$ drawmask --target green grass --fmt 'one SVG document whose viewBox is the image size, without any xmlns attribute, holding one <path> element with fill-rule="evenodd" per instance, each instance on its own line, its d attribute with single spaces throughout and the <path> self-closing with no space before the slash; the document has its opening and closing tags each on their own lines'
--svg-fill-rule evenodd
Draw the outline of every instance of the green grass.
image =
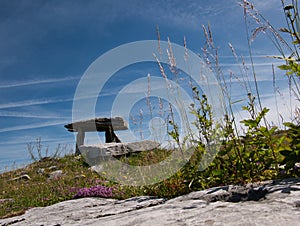
<svg viewBox="0 0 300 226">
<path fill-rule="evenodd" d="M 48 158 L 32 163 L 24 168 L 4 173 L 0 175 L 1 187 L 0 199 L 8 199 L 8 201 L 3 201 L 0 206 L 0 217 L 7 217 L 22 213 L 26 209 L 37 206 L 45 206 L 72 198 L 75 193 L 76 188 L 87 187 L 97 184 L 100 179 L 98 173 L 95 173 L 88 169 L 88 165 L 80 158 L 71 155 L 60 158 Z M 56 170 L 62 170 L 63 174 L 61 178 L 49 180 L 49 174 Z M 18 177 L 23 174 L 26 174 L 32 179 L 28 180 L 22 179 L 13 181 L 12 179 Z M 42 174 L 37 172 L 42 168 L 46 171 Z M 51 169 L 51 167 L 55 167 L 55 169 Z"/>
<path fill-rule="evenodd" d="M 24 213 L 24 211 L 30 208 L 40 206 L 47 206 L 59 202 L 73 198 L 80 188 L 88 188 L 100 185 L 113 189 L 113 197 L 121 199 L 145 194 L 144 189 L 133 187 L 127 187 L 108 181 L 97 173 L 91 170 L 90 167 L 81 156 L 68 155 L 60 158 L 53 158 L 47 157 L 33 163 L 23 168 L 3 173 L 0 176 L 0 185 L 1 189 L 0 198 L 0 218 L 5 218 Z M 151 165 L 168 156 L 169 151 L 163 150 L 154 150 L 147 152 L 143 152 L 129 156 L 122 157 L 120 160 L 124 162 L 136 165 Z M 50 174 L 57 170 L 62 170 L 62 176 L 55 179 L 49 179 Z M 27 179 L 12 180 L 26 174 L 31 178 Z M 40 173 L 41 169 L 45 169 L 43 173 Z"/>
</svg>

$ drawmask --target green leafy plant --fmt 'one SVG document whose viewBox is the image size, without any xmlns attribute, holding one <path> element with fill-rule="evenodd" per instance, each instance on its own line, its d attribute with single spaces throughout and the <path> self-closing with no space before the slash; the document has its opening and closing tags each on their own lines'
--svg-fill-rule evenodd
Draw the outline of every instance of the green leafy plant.
<svg viewBox="0 0 300 226">
<path fill-rule="evenodd" d="M 300 20 L 298 8 L 298 1 L 296 0 L 292 0 L 290 5 L 289 3 L 287 6 L 283 0 L 281 0 L 285 15 L 287 24 L 287 28 L 280 28 L 279 31 L 286 33 L 290 36 L 291 40 L 292 48 L 291 54 L 286 58 L 285 59 L 290 64 L 280 66 L 281 69 L 290 71 L 290 74 L 295 73 L 297 73 L 299 64 L 297 62 L 299 59 L 298 48 L 300 44 L 300 33 L 299 35 L 300 27 Z"/>
<path fill-rule="evenodd" d="M 287 64 L 282 65 L 278 66 L 280 69 L 285 70 L 287 71 L 287 75 L 291 75 L 294 74 L 299 77 L 300 75 L 300 65 L 295 60 L 291 59 L 286 59 L 287 63 Z"/>
<path fill-rule="evenodd" d="M 280 164 L 282 165 L 284 170 L 287 175 L 288 176 L 295 177 L 299 177 L 300 175 L 300 126 L 292 123 L 284 123 L 284 125 L 288 127 L 287 134 L 287 138 L 289 139 L 289 143 L 290 145 L 284 150 L 280 150 L 280 154 L 284 156 L 284 158 L 281 162 Z"/>
</svg>

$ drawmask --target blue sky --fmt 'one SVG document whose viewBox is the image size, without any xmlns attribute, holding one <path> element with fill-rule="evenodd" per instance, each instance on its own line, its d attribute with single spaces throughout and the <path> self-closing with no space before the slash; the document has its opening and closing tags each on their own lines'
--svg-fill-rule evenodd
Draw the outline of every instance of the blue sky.
<svg viewBox="0 0 300 226">
<path fill-rule="evenodd" d="M 29 155 L 26 150 L 26 143 L 33 142 L 40 136 L 44 145 L 53 151 L 58 144 L 69 144 L 72 149 L 75 137 L 62 126 L 72 121 L 72 104 L 78 83 L 90 64 L 107 51 L 126 43 L 144 40 L 157 40 L 156 27 L 159 27 L 161 40 L 167 41 L 168 36 L 172 42 L 183 45 L 183 37 L 186 37 L 188 48 L 196 53 L 200 53 L 205 41 L 201 24 L 209 23 L 213 32 L 215 44 L 219 47 L 219 58 L 225 75 L 232 71 L 239 72 L 227 42 L 233 45 L 238 55 L 243 55 L 249 64 L 249 55 L 242 9 L 237 0 L 209 0 L 180 1 L 107 0 L 79 0 L 75 1 L 67 0 L 38 1 L 34 0 L 0 0 L 0 7 L 0 158 L 0 170 L 14 163 L 18 164 L 27 163 Z M 279 65 L 278 60 L 270 59 L 264 56 L 279 54 L 263 34 L 260 34 L 252 44 L 253 53 L 256 69 L 264 103 L 268 107 L 274 107 L 274 100 L 272 90 L 272 75 L 271 64 Z M 120 90 L 129 82 L 156 72 L 147 65 L 136 65 L 120 71 L 123 77 L 116 76 L 112 78 L 103 91 L 104 104 L 97 106 L 96 112 L 97 116 L 109 116 L 111 107 L 110 103 Z M 277 28 L 285 26 L 280 0 L 262 1 L 257 0 L 252 1 L 258 10 Z M 287 85 L 282 72 L 276 69 L 276 74 L 281 93 L 287 94 Z M 235 100 L 246 98 L 237 85 L 232 94 Z M 289 106 L 281 107 L 283 116 L 288 120 L 290 111 Z M 286 104 L 289 99 L 285 96 L 278 103 Z M 137 120 L 140 110 L 139 103 L 135 107 Z M 278 120 L 277 115 L 271 115 L 270 120 Z M 137 130 L 132 132 L 138 136 Z M 94 138 L 86 138 L 88 142 Z"/>
</svg>

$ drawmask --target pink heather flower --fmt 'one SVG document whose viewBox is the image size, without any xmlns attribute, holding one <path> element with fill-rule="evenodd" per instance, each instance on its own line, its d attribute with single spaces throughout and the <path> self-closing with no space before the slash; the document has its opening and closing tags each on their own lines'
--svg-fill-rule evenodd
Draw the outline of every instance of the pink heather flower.
<svg viewBox="0 0 300 226">
<path fill-rule="evenodd" d="M 93 187 L 87 188 L 80 188 L 77 193 L 72 197 L 75 198 L 92 197 L 101 197 L 108 198 L 113 196 L 112 192 L 112 188 L 111 187 L 107 187 L 98 185 Z"/>
</svg>

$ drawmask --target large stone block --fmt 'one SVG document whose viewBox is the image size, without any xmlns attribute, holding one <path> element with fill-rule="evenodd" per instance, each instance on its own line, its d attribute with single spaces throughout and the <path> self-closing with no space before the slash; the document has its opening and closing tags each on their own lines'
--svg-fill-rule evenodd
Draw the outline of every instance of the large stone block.
<svg viewBox="0 0 300 226">
<path fill-rule="evenodd" d="M 157 142 L 148 140 L 144 140 L 144 141 L 125 143 L 107 143 L 99 145 L 91 146 L 87 146 L 83 145 L 79 148 L 81 153 L 85 158 L 87 162 L 91 165 L 95 165 L 100 163 L 103 161 L 113 160 L 114 155 L 115 157 L 125 155 L 130 153 L 146 151 L 152 150 L 159 147 L 161 145 Z"/>
</svg>

